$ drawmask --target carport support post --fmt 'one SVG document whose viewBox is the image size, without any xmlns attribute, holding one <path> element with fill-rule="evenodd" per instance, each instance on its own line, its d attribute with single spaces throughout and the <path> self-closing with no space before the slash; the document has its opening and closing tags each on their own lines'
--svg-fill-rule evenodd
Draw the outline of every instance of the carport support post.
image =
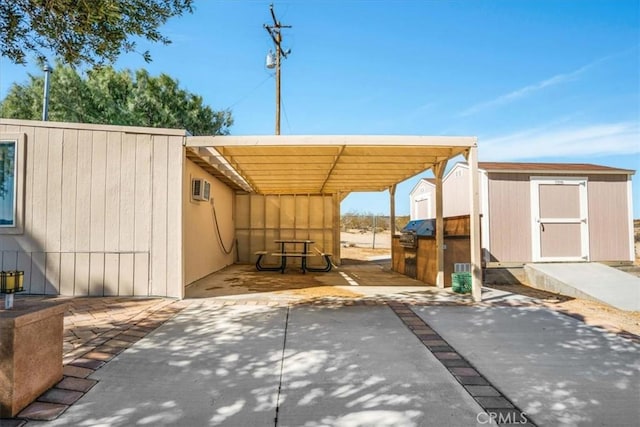
<svg viewBox="0 0 640 427">
<path fill-rule="evenodd" d="M 389 187 L 390 201 L 390 224 L 389 224 L 391 239 L 395 235 L 396 231 L 395 218 L 396 218 L 395 209 L 395 200 L 396 184 L 393 185 Z"/>
<path fill-rule="evenodd" d="M 394 260 L 394 252 L 393 237 L 396 232 L 396 228 L 395 221 L 396 223 L 395 206 L 395 200 L 396 184 L 389 187 L 390 203 L 390 220 L 389 229 L 390 227 L 391 259 Z"/>
<path fill-rule="evenodd" d="M 341 251 L 340 241 L 341 231 L 340 223 L 341 217 L 340 205 L 343 198 L 345 197 L 343 193 L 336 193 L 332 195 L 332 211 L 333 249 L 332 247 L 334 261 L 337 265 L 341 265 L 341 259 L 340 255 Z"/>
<path fill-rule="evenodd" d="M 481 245 L 480 238 L 480 221 L 478 165 L 477 150 L 477 146 L 469 147 L 468 155 L 466 156 L 469 167 L 470 181 L 470 253 L 472 280 L 472 294 L 474 301 L 478 302 L 482 300 L 481 290 L 482 286 Z"/>
<path fill-rule="evenodd" d="M 443 160 L 435 165 L 434 169 L 436 189 L 435 193 L 436 209 L 436 228 L 435 232 L 436 236 L 436 266 L 437 268 L 436 283 L 437 288 L 445 288 L 444 267 L 444 230 L 443 207 L 443 178 L 447 163 L 447 160 Z"/>
</svg>

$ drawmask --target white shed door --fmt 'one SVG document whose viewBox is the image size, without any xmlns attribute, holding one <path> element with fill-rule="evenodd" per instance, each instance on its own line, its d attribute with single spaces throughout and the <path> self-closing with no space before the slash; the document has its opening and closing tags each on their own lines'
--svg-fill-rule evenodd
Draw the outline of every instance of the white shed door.
<svg viewBox="0 0 640 427">
<path fill-rule="evenodd" d="M 588 224 L 587 183 L 586 178 L 531 178 L 531 185 L 532 227 L 533 261 L 589 261 Z"/>
</svg>

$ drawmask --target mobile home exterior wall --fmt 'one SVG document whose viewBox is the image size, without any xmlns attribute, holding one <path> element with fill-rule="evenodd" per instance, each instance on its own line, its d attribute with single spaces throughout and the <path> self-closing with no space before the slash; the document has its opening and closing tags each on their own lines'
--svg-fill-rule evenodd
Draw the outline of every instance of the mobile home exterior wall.
<svg viewBox="0 0 640 427">
<path fill-rule="evenodd" d="M 182 177 L 184 153 L 184 131 L 111 126 L 29 121 L 1 119 L 0 133 L 23 135 L 26 147 L 25 168 L 21 173 L 24 180 L 24 228 L 22 234 L 0 234 L 0 252 L 3 270 L 19 269 L 25 272 L 25 290 L 32 294 L 111 296 L 183 296 L 182 235 Z"/>
<path fill-rule="evenodd" d="M 234 212 L 235 194 L 233 190 L 190 160 L 186 159 L 182 193 L 183 201 L 184 231 L 184 252 L 185 286 L 211 273 L 219 270 L 235 262 L 236 246 L 234 228 Z M 211 200 L 194 200 L 191 196 L 191 187 L 192 179 L 204 179 L 211 184 Z"/>
</svg>

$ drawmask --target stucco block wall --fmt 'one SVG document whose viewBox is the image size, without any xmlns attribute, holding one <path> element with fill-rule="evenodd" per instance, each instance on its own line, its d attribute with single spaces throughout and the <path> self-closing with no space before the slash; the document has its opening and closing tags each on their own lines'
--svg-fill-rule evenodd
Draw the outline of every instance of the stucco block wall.
<svg viewBox="0 0 640 427">
<path fill-rule="evenodd" d="M 20 235 L 0 235 L 0 250 L 2 270 L 25 270 L 25 290 L 32 294 L 91 295 L 182 296 L 181 192 L 182 186 L 183 137 L 176 131 L 152 130 L 151 134 L 140 128 L 13 120 L 1 119 L 0 132 L 21 133 L 26 134 L 26 156 L 24 202 L 24 233 Z"/>
<path fill-rule="evenodd" d="M 234 263 L 236 250 L 235 244 L 234 221 L 234 191 L 190 160 L 186 159 L 183 189 L 184 241 L 184 252 L 185 284 L 189 284 L 209 274 Z M 211 183 L 211 201 L 197 201 L 191 199 L 191 183 L 193 178 L 198 179 L 204 179 Z M 216 217 L 220 234 L 219 236 L 215 224 Z"/>
</svg>

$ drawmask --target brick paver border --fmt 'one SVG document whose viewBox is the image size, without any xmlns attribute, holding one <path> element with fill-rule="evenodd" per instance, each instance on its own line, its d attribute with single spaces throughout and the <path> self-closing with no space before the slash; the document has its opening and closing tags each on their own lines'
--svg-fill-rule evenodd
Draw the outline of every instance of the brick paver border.
<svg viewBox="0 0 640 427">
<path fill-rule="evenodd" d="M 70 306 L 65 314 L 65 329 L 63 363 L 63 379 L 53 387 L 45 392 L 18 414 L 16 418 L 8 418 L 0 419 L 1 427 L 22 427 L 30 420 L 47 421 L 56 419 L 93 387 L 98 381 L 87 378 L 115 357 L 177 314 L 188 305 L 181 301 L 168 299 L 149 299 L 117 298 L 107 302 L 103 299 L 93 298 L 69 299 Z M 123 313 L 105 321 L 110 304 L 124 305 Z M 100 326 L 94 327 L 97 322 Z"/>
<path fill-rule="evenodd" d="M 406 304 L 401 302 L 389 301 L 387 304 L 392 310 L 422 343 L 463 387 L 469 394 L 482 408 L 486 415 L 480 416 L 479 422 L 493 420 L 491 425 L 517 425 L 525 427 L 535 426 L 532 420 L 511 401 L 496 387 L 492 384 L 467 360 L 461 355 L 442 337 L 433 329 Z M 500 423 L 501 419 L 504 423 Z"/>
</svg>

